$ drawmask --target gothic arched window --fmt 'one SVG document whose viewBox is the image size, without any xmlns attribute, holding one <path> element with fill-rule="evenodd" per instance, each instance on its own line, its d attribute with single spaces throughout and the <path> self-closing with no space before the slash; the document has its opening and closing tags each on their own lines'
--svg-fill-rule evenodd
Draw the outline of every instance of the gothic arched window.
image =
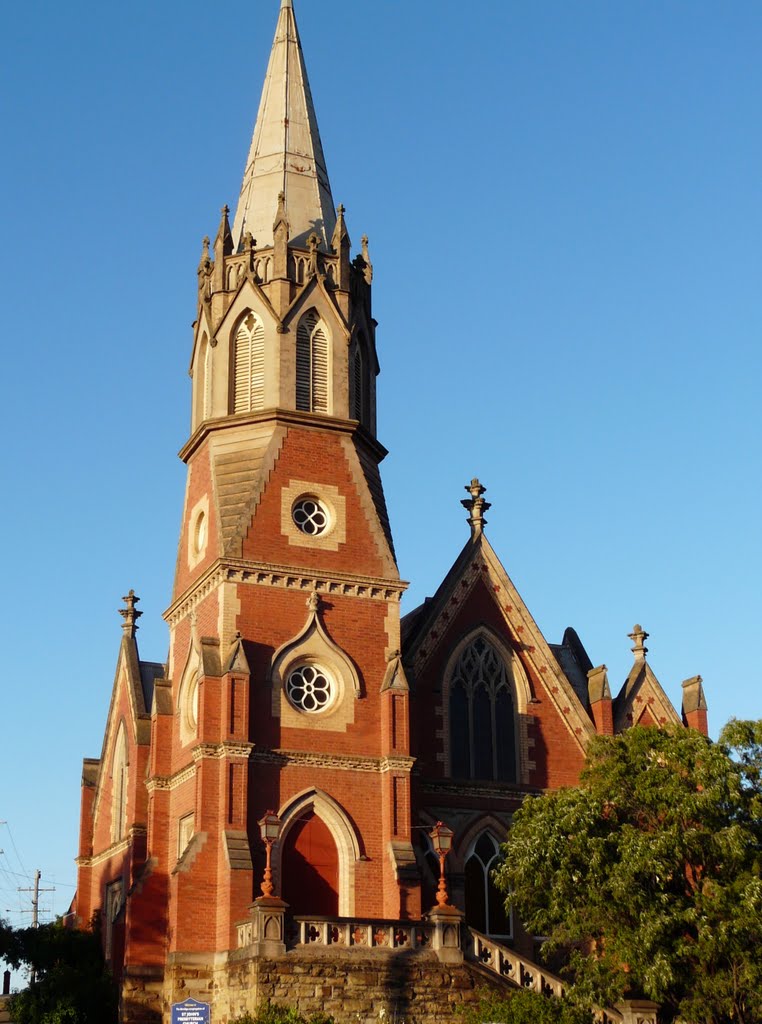
<svg viewBox="0 0 762 1024">
<path fill-rule="evenodd" d="M 326 328 L 314 309 L 306 313 L 299 322 L 297 330 L 296 359 L 296 408 L 303 411 L 328 413 L 328 340 Z"/>
<path fill-rule="evenodd" d="M 479 635 L 464 647 L 457 660 L 450 679 L 449 696 L 450 740 L 450 773 L 452 777 L 516 782 L 516 751 L 513 691 L 510 678 L 503 659 L 495 648 L 483 635 Z"/>
<path fill-rule="evenodd" d="M 485 934 L 497 937 L 512 937 L 512 925 L 510 913 L 506 911 L 504 897 L 496 888 L 491 879 L 491 873 L 500 861 L 499 845 L 491 833 L 486 831 L 478 837 L 465 864 L 465 890 L 466 920 L 468 925 Z"/>
<path fill-rule="evenodd" d="M 119 728 L 114 748 L 112 767 L 112 810 L 111 833 L 112 842 L 116 842 L 125 836 L 127 823 L 127 806 L 128 770 L 126 732 L 123 721 Z"/>
<path fill-rule="evenodd" d="M 235 337 L 234 376 L 234 413 L 240 413 L 258 411 L 264 408 L 264 326 L 261 320 L 250 312 L 239 324 Z"/>
</svg>

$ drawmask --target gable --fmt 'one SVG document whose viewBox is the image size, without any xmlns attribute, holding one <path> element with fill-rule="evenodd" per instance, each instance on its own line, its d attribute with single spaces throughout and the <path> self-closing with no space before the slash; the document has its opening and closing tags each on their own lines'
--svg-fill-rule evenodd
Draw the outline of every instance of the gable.
<svg viewBox="0 0 762 1024">
<path fill-rule="evenodd" d="M 538 707 L 544 704 L 552 708 L 580 751 L 595 730 L 584 704 L 570 682 L 484 535 L 466 545 L 434 597 L 413 614 L 404 632 L 405 644 L 404 656 L 413 688 L 416 678 L 444 673 L 446 659 L 457 640 L 480 624 L 487 626 L 508 645 L 520 661 L 531 688 L 530 703 Z"/>
</svg>

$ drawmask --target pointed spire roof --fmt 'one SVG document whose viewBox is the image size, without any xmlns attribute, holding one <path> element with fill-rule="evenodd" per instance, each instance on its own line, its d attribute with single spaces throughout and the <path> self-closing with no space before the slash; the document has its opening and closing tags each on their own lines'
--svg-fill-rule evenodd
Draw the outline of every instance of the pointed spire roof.
<svg viewBox="0 0 762 1024">
<path fill-rule="evenodd" d="M 302 50 L 291 0 L 282 0 L 278 22 L 232 232 L 234 247 L 238 250 L 245 233 L 251 232 L 259 249 L 273 244 L 273 225 L 278 207 L 279 193 L 284 192 L 291 243 L 305 245 L 307 237 L 314 232 L 319 235 L 321 247 L 328 249 L 336 221 L 333 200 Z"/>
</svg>

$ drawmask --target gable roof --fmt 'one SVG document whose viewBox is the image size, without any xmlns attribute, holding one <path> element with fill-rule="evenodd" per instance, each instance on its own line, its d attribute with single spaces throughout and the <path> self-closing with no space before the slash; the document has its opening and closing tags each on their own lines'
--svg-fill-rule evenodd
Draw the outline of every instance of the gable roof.
<svg viewBox="0 0 762 1024">
<path fill-rule="evenodd" d="M 621 732 L 640 721 L 643 717 L 652 718 L 654 725 L 681 724 L 681 718 L 676 711 L 646 659 L 636 656 L 633 666 L 619 693 L 613 701 L 613 720 L 615 733 Z"/>
<path fill-rule="evenodd" d="M 595 733 L 595 727 L 587 711 L 587 680 L 581 696 L 577 691 L 587 654 L 575 634 L 576 644 L 566 634 L 563 658 L 569 665 L 574 664 L 575 685 L 570 681 L 557 656 L 547 642 L 483 532 L 478 531 L 469 539 L 433 597 L 407 615 L 402 622 L 403 655 L 412 682 L 438 645 L 439 623 L 446 627 L 456 609 L 467 600 L 478 580 L 485 580 L 516 648 L 521 650 L 550 703 L 555 706 L 577 743 L 584 749 L 586 739 Z"/>
</svg>

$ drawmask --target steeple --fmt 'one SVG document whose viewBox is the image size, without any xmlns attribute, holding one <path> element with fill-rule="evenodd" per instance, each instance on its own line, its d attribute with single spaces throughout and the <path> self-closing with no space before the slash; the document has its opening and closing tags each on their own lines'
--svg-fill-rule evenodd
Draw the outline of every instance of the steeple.
<svg viewBox="0 0 762 1024">
<path fill-rule="evenodd" d="M 283 192 L 291 235 L 289 241 L 298 246 L 304 246 L 309 235 L 317 232 L 322 250 L 327 250 L 337 221 L 302 50 L 291 0 L 282 0 L 277 26 L 232 232 L 235 251 L 239 251 L 245 233 L 250 231 L 260 248 L 272 245 L 279 192 Z"/>
</svg>

